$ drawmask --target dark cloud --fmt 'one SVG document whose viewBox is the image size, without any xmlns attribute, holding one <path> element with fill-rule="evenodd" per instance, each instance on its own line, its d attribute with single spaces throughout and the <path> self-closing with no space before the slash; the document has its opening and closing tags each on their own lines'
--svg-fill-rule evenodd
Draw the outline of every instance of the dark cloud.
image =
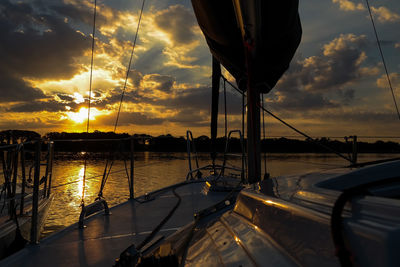
<svg viewBox="0 0 400 267">
<path fill-rule="evenodd" d="M 340 122 L 354 123 L 356 125 L 364 124 L 368 127 L 375 127 L 379 125 L 385 125 L 385 124 L 389 125 L 398 124 L 398 118 L 395 112 L 381 111 L 348 111 L 347 112 L 342 110 L 341 112 L 328 112 L 316 113 L 312 116 L 315 118 L 318 118 L 325 121 Z M 391 130 L 389 126 L 388 128 L 389 132 Z"/>
<path fill-rule="evenodd" d="M 141 125 L 145 126 L 156 125 L 162 124 L 165 120 L 162 118 L 153 118 L 142 113 L 136 112 L 121 112 L 119 117 L 118 124 L 120 126 L 133 125 Z M 116 114 L 105 116 L 100 116 L 96 117 L 96 123 L 100 123 L 102 125 L 106 125 L 110 126 L 115 124 L 116 118 Z"/>
<path fill-rule="evenodd" d="M 147 82 L 154 83 L 155 83 L 155 87 L 154 85 L 151 89 L 153 89 L 168 93 L 172 91 L 171 90 L 175 82 L 175 78 L 171 76 L 167 75 L 154 74 L 150 74 L 145 77 Z"/>
<path fill-rule="evenodd" d="M 269 97 L 277 101 L 271 105 L 277 108 L 281 108 L 293 110 L 313 110 L 327 108 L 337 107 L 341 105 L 348 104 L 354 99 L 355 90 L 346 88 L 349 84 L 357 81 L 368 74 L 368 70 L 361 65 L 366 60 L 366 56 L 363 50 L 367 45 L 367 41 L 364 35 L 358 36 L 351 34 L 341 34 L 341 35 L 325 45 L 318 55 L 302 59 L 301 55 L 296 55 L 289 69 L 278 84 L 275 92 Z M 339 103 L 331 100 L 333 94 L 343 100 Z"/>
<path fill-rule="evenodd" d="M 338 93 L 344 104 L 349 104 L 350 102 L 354 100 L 355 96 L 355 90 L 353 89 L 347 89 L 343 90 L 339 90 Z"/>
<path fill-rule="evenodd" d="M 179 112 L 172 117 L 168 118 L 168 121 L 180 124 L 189 127 L 200 127 L 209 126 L 210 124 L 209 120 L 209 116 L 205 114 L 199 110 L 192 108 L 182 108 Z"/>
<path fill-rule="evenodd" d="M 155 16 L 154 21 L 157 27 L 167 33 L 176 45 L 184 44 L 188 44 L 194 41 L 196 36 L 192 28 L 197 25 L 193 12 L 186 8 L 181 5 L 174 5 L 165 10 L 159 11 Z"/>
<path fill-rule="evenodd" d="M 122 93 L 122 89 L 117 88 L 107 92 L 107 95 L 103 98 L 93 99 L 91 103 L 91 107 L 94 107 L 102 109 L 106 108 L 107 105 L 112 105 L 117 103 L 119 104 L 121 100 Z M 129 103 L 127 102 L 134 103 L 138 103 L 140 98 L 139 99 L 138 92 L 136 91 L 132 91 L 130 92 L 126 92 L 123 97 L 123 103 Z"/>
<path fill-rule="evenodd" d="M 45 129 L 49 129 L 63 125 L 62 124 L 62 122 L 58 120 L 44 120 L 38 117 L 34 117 L 36 118 L 24 118 L 19 120 L 7 121 L 0 121 L 0 130 L 15 129 L 28 130 L 32 130 L 37 131 L 38 128 Z"/>
<path fill-rule="evenodd" d="M 135 69 L 131 69 L 129 73 L 129 79 L 132 84 L 134 89 L 138 88 L 140 85 L 143 78 L 143 77 L 142 73 Z"/>
<path fill-rule="evenodd" d="M 158 73 L 163 72 L 164 68 L 164 66 L 163 62 L 166 62 L 167 60 L 166 56 L 163 53 L 164 47 L 160 44 L 156 44 L 142 54 L 141 55 L 134 63 L 135 68 L 140 70 L 143 74 L 148 73 Z"/>
<path fill-rule="evenodd" d="M 90 9 L 88 5 L 84 5 L 86 4 L 82 1 L 76 1 L 75 3 L 71 4 L 65 3 L 61 6 L 62 5 L 51 5 L 51 8 L 60 15 L 66 17 L 76 23 L 82 23 L 82 22 L 90 26 L 93 22 L 93 9 Z M 97 12 L 96 16 L 96 20 L 97 22 L 102 21 L 104 21 L 104 17 L 101 12 Z"/>
<path fill-rule="evenodd" d="M 301 110 L 315 110 L 336 107 L 340 106 L 339 105 L 330 100 L 325 97 L 320 93 L 313 93 L 307 92 L 300 90 L 295 89 L 288 92 L 283 93 L 277 96 L 278 98 L 269 105 L 276 109 L 280 110 L 281 109 L 294 111 Z"/>
<path fill-rule="evenodd" d="M 342 34 L 337 38 L 325 45 L 319 55 L 303 59 L 298 57 L 293 60 L 290 68 L 277 87 L 286 90 L 287 88 L 296 87 L 315 92 L 320 91 L 336 90 L 348 83 L 360 78 L 362 73 L 362 69 L 361 64 L 366 58 L 363 48 L 368 44 L 364 35 L 358 36 L 351 34 Z"/>
<path fill-rule="evenodd" d="M 82 55 L 84 51 L 90 47 L 89 38 L 76 31 L 61 17 L 54 16 L 47 13 L 39 13 L 38 9 L 33 9 L 29 4 L 19 3 L 14 4 L 6 1 L 0 4 L 0 38 L 1 46 L 0 55 L 2 59 L 0 63 L 1 68 L 7 69 L 9 73 L 14 73 L 19 76 L 24 77 L 47 78 L 55 79 L 68 78 L 80 70 L 74 63 L 75 58 Z"/>
<path fill-rule="evenodd" d="M 12 112 L 39 112 L 44 111 L 53 112 L 66 111 L 66 106 L 70 106 L 72 112 L 78 109 L 78 105 L 76 103 L 72 102 L 71 102 L 67 104 L 58 102 L 54 100 L 48 100 L 46 101 L 38 101 L 26 102 L 19 104 L 14 105 L 7 110 L 7 111 Z"/>
<path fill-rule="evenodd" d="M 23 78 L 30 77 L 48 79 L 58 79 L 70 77 L 80 69 L 74 63 L 74 58 L 82 55 L 84 50 L 88 48 L 90 43 L 86 37 L 72 29 L 69 24 L 64 22 L 63 18 L 52 15 L 45 3 L 40 1 L 35 1 L 28 3 L 5 1 L 1 1 L 0 6 L 0 78 L 1 82 L 0 87 L 1 92 L 0 97 L 0 102 L 15 102 L 26 101 L 28 102 L 11 108 L 22 112 L 24 107 L 29 111 L 40 109 L 37 104 L 32 102 L 40 99 L 49 98 L 39 89 L 31 86 L 25 82 Z M 56 104 L 50 101 L 45 104 L 52 104 Z M 35 6 L 39 4 L 43 6 Z"/>
<path fill-rule="evenodd" d="M 70 95 L 66 94 L 58 93 L 60 94 L 56 94 L 61 100 L 67 102 L 65 103 L 72 102 L 74 99 L 74 97 Z"/>
<path fill-rule="evenodd" d="M 211 101 L 211 88 L 207 87 L 201 87 L 199 88 L 192 88 L 183 90 L 179 90 L 175 92 L 174 96 L 169 99 L 156 99 L 152 104 L 165 107 L 171 109 L 179 109 L 190 106 L 192 108 L 196 110 L 209 110 Z"/>
<path fill-rule="evenodd" d="M 7 71 L 0 67 L 0 92 L 1 90 L 0 97 L 0 102 L 9 102 L 30 101 L 34 101 L 38 99 L 48 98 L 40 89 L 31 87 L 19 77 L 14 77 L 16 76 L 7 72 Z"/>
</svg>

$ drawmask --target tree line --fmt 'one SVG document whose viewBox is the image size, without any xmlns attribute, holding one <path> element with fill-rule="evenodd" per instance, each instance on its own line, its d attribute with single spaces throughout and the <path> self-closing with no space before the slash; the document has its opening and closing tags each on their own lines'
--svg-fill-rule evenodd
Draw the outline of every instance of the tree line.
<svg viewBox="0 0 400 267">
<path fill-rule="evenodd" d="M 187 151 L 187 142 L 185 136 L 175 137 L 169 134 L 157 136 L 153 136 L 145 134 L 133 134 L 95 131 L 90 133 L 82 132 L 83 133 L 52 132 L 48 133 L 43 136 L 33 131 L 10 130 L 0 132 L 0 141 L 2 145 L 13 143 L 24 142 L 41 138 L 55 141 L 55 151 L 66 152 L 79 152 L 84 151 L 97 152 L 118 151 L 125 152 L 130 151 L 132 144 L 135 151 L 176 152 L 183 152 Z M 268 138 L 261 141 L 261 151 L 273 153 L 329 153 L 326 149 L 316 143 L 305 140 L 282 138 Z M 400 143 L 391 141 L 376 141 L 374 142 L 357 142 L 357 153 L 400 153 Z M 211 148 L 211 139 L 204 135 L 194 138 L 194 146 L 197 152 L 211 152 L 213 148 L 218 152 L 223 152 L 226 147 L 226 137 L 221 137 L 217 138 L 215 143 Z M 328 139 L 323 137 L 315 140 L 324 146 L 329 147 L 340 153 L 351 153 L 353 148 L 352 144 L 348 142 Z M 239 138 L 233 138 L 229 141 L 228 152 L 242 152 L 242 148 L 246 146 L 246 140 L 241 141 Z M 81 141 L 88 139 L 92 141 Z"/>
</svg>

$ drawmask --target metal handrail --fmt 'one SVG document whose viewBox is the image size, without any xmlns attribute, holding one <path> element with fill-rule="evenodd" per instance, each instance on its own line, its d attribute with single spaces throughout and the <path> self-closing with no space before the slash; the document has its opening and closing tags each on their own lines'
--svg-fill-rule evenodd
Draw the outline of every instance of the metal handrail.
<svg viewBox="0 0 400 267">
<path fill-rule="evenodd" d="M 193 153 L 195 158 L 197 174 L 198 179 L 200 175 L 201 178 L 201 174 L 198 161 L 198 157 L 194 141 L 192 132 L 189 130 L 188 129 L 186 136 L 187 134 L 187 151 L 188 155 L 189 173 L 192 179 L 194 179 L 192 173 L 193 175 L 192 165 L 192 161 L 191 163 L 192 158 L 191 153 L 193 147 Z"/>
<path fill-rule="evenodd" d="M 0 145 L 0 151 L 2 151 L 11 149 L 15 148 L 14 149 L 18 147 L 18 146 L 32 144 L 36 143 L 39 140 L 31 140 L 33 141 L 29 141 L 17 144 L 10 144 Z"/>
<path fill-rule="evenodd" d="M 213 170 L 220 169 L 222 170 L 223 168 L 237 171 L 241 171 L 242 169 L 237 168 L 229 166 L 222 167 L 224 166 L 220 165 L 214 165 L 208 164 L 210 165 L 203 166 L 188 172 L 186 176 L 186 180 L 189 180 L 189 176 L 194 173 L 203 170 Z"/>
<path fill-rule="evenodd" d="M 94 202 L 86 206 L 82 206 L 82 209 L 79 217 L 79 221 L 78 224 L 80 229 L 83 229 L 84 227 L 84 219 L 102 210 L 104 210 L 105 215 L 110 215 L 109 208 L 107 203 L 105 199 L 101 198 L 97 198 Z"/>
<path fill-rule="evenodd" d="M 231 141 L 231 136 L 233 133 L 237 133 L 239 134 L 242 151 L 242 156 L 241 154 L 242 160 L 242 167 L 240 171 L 241 171 L 241 180 L 244 181 L 245 179 L 245 172 L 246 174 L 245 166 L 246 168 L 245 160 L 246 154 L 245 156 L 244 141 L 243 136 L 240 130 L 231 130 L 228 135 L 226 142 L 224 154 L 222 167 L 223 167 L 219 176 L 224 175 L 224 172 L 227 167 L 226 166 L 227 156 L 231 154 L 228 154 L 229 144 L 230 139 Z"/>
<path fill-rule="evenodd" d="M 43 140 L 39 139 L 31 141 L 15 144 L 9 144 L 0 146 L 0 150 L 3 158 L 3 173 L 5 180 L 9 185 L 3 200 L 4 201 L 9 203 L 9 215 L 11 219 L 17 220 L 16 216 L 23 215 L 26 207 L 26 201 L 27 197 L 32 198 L 31 218 L 30 241 L 32 243 L 37 243 L 38 239 L 38 217 L 39 199 L 44 198 L 49 198 L 50 196 L 53 153 L 53 149 L 54 143 L 50 141 L 47 147 L 49 152 L 46 157 L 47 159 L 45 164 L 41 163 L 42 144 Z M 26 163 L 25 154 L 29 153 L 24 147 L 28 145 L 34 145 L 34 149 L 30 152 L 35 154 L 32 163 L 32 170 L 34 168 L 33 191 L 29 193 L 26 192 L 26 187 L 28 187 L 26 176 Z M 41 180 L 40 178 L 40 166 L 45 165 L 47 170 Z M 18 179 L 21 179 L 21 193 L 17 196 L 17 185 Z M 39 189 L 41 185 L 40 180 L 44 181 L 43 189 Z M 16 209 L 17 205 L 19 213 L 17 214 Z M 19 171 L 21 175 L 18 174 Z"/>
</svg>

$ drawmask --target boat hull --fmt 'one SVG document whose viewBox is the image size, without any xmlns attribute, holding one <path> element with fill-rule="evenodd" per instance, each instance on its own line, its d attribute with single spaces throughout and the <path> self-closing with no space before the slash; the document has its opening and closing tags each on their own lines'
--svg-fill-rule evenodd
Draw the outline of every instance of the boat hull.
<svg viewBox="0 0 400 267">
<path fill-rule="evenodd" d="M 17 226 L 15 220 L 8 220 L 3 223 L 0 228 L 0 259 L 4 258 L 24 247 L 28 240 L 30 240 L 31 224 L 31 218 L 32 214 L 31 211 L 27 211 L 24 215 L 18 215 L 18 222 L 20 230 L 20 235 L 17 234 Z M 40 233 L 43 228 L 46 219 L 54 196 L 52 193 L 49 198 L 45 198 L 40 201 L 38 209 L 38 215 L 37 232 Z"/>
</svg>

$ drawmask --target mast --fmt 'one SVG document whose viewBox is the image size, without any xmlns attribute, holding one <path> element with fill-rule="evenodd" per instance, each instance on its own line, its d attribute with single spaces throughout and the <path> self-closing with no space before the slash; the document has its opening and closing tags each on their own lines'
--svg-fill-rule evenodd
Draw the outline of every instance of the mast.
<svg viewBox="0 0 400 267">
<path fill-rule="evenodd" d="M 246 88 L 240 88 L 244 91 L 243 89 L 247 89 L 247 173 L 248 181 L 250 184 L 255 183 L 261 180 L 261 166 L 260 143 L 260 92 L 255 83 L 253 73 L 254 63 L 258 41 L 257 40 L 258 25 L 260 25 L 259 20 L 259 16 L 257 13 L 259 1 L 247 1 L 233 0 L 236 15 L 237 23 L 241 33 L 245 50 L 246 74 L 247 81 Z"/>
<path fill-rule="evenodd" d="M 236 80 L 240 89 L 247 92 L 247 127 L 248 179 L 249 183 L 255 183 L 261 180 L 260 137 L 260 93 L 268 93 L 276 84 L 283 74 L 287 70 L 301 40 L 302 32 L 300 18 L 298 12 L 298 0 L 278 1 L 254 0 L 192 0 L 193 8 L 198 22 L 212 54 Z"/>
</svg>

